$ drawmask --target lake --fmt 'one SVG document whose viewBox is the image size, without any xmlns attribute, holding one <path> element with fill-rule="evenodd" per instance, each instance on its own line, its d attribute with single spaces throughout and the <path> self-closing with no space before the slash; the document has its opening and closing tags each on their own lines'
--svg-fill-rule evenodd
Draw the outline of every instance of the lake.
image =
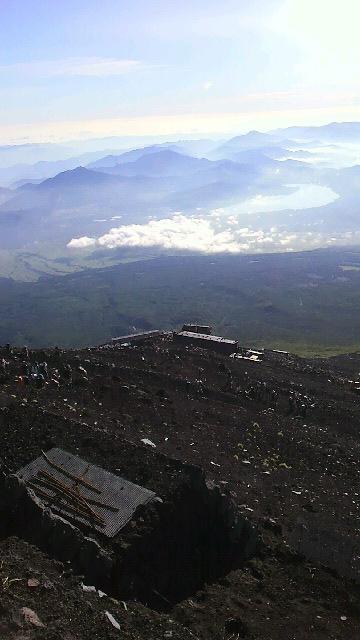
<svg viewBox="0 0 360 640">
<path fill-rule="evenodd" d="M 294 190 L 290 193 L 274 195 L 265 195 L 259 194 L 252 198 L 243 201 L 238 204 L 226 208 L 226 213 L 231 213 L 232 215 L 262 213 L 286 210 L 298 210 L 324 206 L 338 199 L 338 194 L 328 187 L 310 183 L 311 184 L 283 185 Z"/>
</svg>

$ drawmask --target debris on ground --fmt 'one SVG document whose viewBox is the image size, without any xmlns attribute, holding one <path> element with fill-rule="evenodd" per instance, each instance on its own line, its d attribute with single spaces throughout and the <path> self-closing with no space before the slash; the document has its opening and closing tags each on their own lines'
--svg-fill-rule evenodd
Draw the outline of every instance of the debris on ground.
<svg viewBox="0 0 360 640">
<path fill-rule="evenodd" d="M 258 353 L 244 352 L 245 359 L 256 355 L 262 362 L 237 358 L 174 342 L 170 335 L 135 347 L 114 345 L 81 350 L 0 351 L 6 362 L 6 374 L 0 383 L 0 426 L 3 444 L 0 455 L 0 639 L 37 636 L 43 640 L 97 638 L 197 640 L 247 638 L 254 640 L 349 640 L 357 637 L 360 620 L 359 574 L 360 564 L 358 471 L 360 466 L 360 408 L 358 392 L 360 353 L 326 359 L 308 359 L 265 349 Z M 139 511 L 116 541 L 117 549 L 127 553 L 123 585 L 106 587 L 74 570 L 71 558 L 52 558 L 47 549 L 40 551 L 25 540 L 25 528 L 10 520 L 17 507 L 5 504 L 4 481 L 38 456 L 57 447 L 149 490 L 161 498 L 163 506 Z M 207 487 L 210 495 L 217 499 L 219 517 L 224 518 L 224 501 L 230 500 L 236 514 L 256 530 L 259 542 L 248 558 L 225 559 L 222 568 L 214 564 L 215 548 L 226 548 L 221 534 L 206 559 L 214 574 L 202 575 L 205 556 L 197 559 L 186 520 L 204 522 L 204 535 L 207 521 L 197 510 L 198 502 L 189 500 L 185 478 L 192 478 L 193 486 Z M 190 561 L 168 550 L 175 535 L 178 548 L 194 549 Z M 150 576 L 157 580 L 152 592 L 141 593 L 140 584 Z M 94 548 L 102 542 L 99 532 L 82 532 Z M 174 575 L 188 578 L 180 590 L 174 591 Z M 167 513 L 168 538 L 164 537 L 162 514 Z M 105 611 L 112 615 L 120 630 L 112 624 Z M 176 573 L 165 572 L 171 562 Z M 160 564 L 151 566 L 152 556 Z"/>
</svg>

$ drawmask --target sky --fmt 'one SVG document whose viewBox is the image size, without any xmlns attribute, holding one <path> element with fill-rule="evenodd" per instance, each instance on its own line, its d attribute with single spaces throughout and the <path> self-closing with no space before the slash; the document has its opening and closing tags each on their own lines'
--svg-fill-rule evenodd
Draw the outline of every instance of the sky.
<svg viewBox="0 0 360 640">
<path fill-rule="evenodd" d="M 33 141 L 57 141 L 114 135 L 216 135 L 242 133 L 254 128 L 264 130 L 295 124 L 321 124 L 332 121 L 360 120 L 360 91 L 358 31 L 360 20 L 360 2 L 356 0 L 221 0 L 80 0 L 0 0 L 0 144 Z"/>
</svg>

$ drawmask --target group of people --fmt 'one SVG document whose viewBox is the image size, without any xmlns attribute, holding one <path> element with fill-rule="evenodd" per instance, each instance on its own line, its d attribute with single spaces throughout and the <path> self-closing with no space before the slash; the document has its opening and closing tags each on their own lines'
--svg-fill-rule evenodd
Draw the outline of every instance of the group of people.
<svg viewBox="0 0 360 640">
<path fill-rule="evenodd" d="M 32 363 L 32 362 L 26 360 L 21 363 L 19 376 L 18 374 L 17 378 L 17 382 L 24 384 L 28 384 L 32 383 L 39 388 L 45 386 L 45 381 L 49 379 L 48 367 L 48 363 L 44 361 L 40 363 L 36 361 Z"/>
<path fill-rule="evenodd" d="M 289 413 L 293 415 L 298 415 L 302 417 L 306 417 L 309 408 L 313 406 L 310 399 L 306 396 L 302 395 L 297 392 L 290 392 L 288 399 Z"/>
<path fill-rule="evenodd" d="M 253 381 L 244 389 L 236 385 L 229 371 L 225 371 L 228 375 L 228 381 L 222 390 L 229 392 L 235 392 L 249 400 L 266 403 L 275 409 L 279 403 L 279 391 L 275 389 L 267 381 Z M 314 406 L 309 396 L 303 395 L 296 391 L 290 391 L 288 398 L 288 413 L 297 416 L 306 417 L 309 409 Z M 286 399 L 286 392 L 285 388 L 282 392 Z"/>
<path fill-rule="evenodd" d="M 14 351 L 10 345 L 6 345 L 2 350 L 0 357 L 0 383 L 4 384 L 14 381 L 20 385 L 31 385 L 41 389 L 48 384 L 59 386 L 62 384 L 70 384 L 88 380 L 88 374 L 85 368 L 80 365 L 73 367 L 68 363 L 62 362 L 60 355 L 60 350 L 54 350 L 55 360 L 51 367 L 46 360 L 40 361 L 34 360 L 33 355 L 26 346 L 20 351 Z"/>
<path fill-rule="evenodd" d="M 245 395 L 250 399 L 256 400 L 261 402 L 265 401 L 269 402 L 272 406 L 277 406 L 278 400 L 278 392 L 270 387 L 265 381 L 258 381 L 254 384 L 251 384 L 245 391 Z"/>
<path fill-rule="evenodd" d="M 254 384 L 252 384 L 246 389 L 245 394 L 247 398 L 261 402 L 268 402 L 268 404 L 275 408 L 277 407 L 279 400 L 279 394 L 277 390 L 272 388 L 265 382 L 258 381 Z M 311 400 L 308 396 L 303 395 L 296 391 L 290 391 L 288 398 L 288 413 L 297 416 L 306 417 L 308 410 L 315 405 L 313 405 Z"/>
<path fill-rule="evenodd" d="M 226 382 L 222 389 L 222 391 L 233 393 L 244 397 L 249 400 L 260 402 L 265 402 L 275 408 L 278 404 L 279 396 L 278 391 L 270 386 L 266 381 L 256 381 L 248 384 L 245 389 L 238 384 L 235 379 L 231 376 L 231 372 L 225 371 L 228 377 Z"/>
</svg>

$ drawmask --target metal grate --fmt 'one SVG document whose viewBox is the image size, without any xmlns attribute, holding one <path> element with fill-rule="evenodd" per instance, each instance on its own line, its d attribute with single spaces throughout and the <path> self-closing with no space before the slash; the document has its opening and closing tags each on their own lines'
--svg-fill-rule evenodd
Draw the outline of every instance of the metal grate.
<svg viewBox="0 0 360 640">
<path fill-rule="evenodd" d="M 57 448 L 53 448 L 17 472 L 17 476 L 21 479 L 32 489 L 39 499 L 49 506 L 53 511 L 78 522 L 91 527 L 108 537 L 113 537 L 130 521 L 138 505 L 144 505 L 156 499 L 155 493 L 128 481 L 67 452 Z M 50 487 L 52 482 L 58 482 L 75 492 L 76 496 L 74 505 L 59 499 L 59 493 Z M 79 512 L 78 499 L 87 501 L 94 515 L 84 516 Z M 49 474 L 53 479 L 49 483 Z"/>
</svg>

